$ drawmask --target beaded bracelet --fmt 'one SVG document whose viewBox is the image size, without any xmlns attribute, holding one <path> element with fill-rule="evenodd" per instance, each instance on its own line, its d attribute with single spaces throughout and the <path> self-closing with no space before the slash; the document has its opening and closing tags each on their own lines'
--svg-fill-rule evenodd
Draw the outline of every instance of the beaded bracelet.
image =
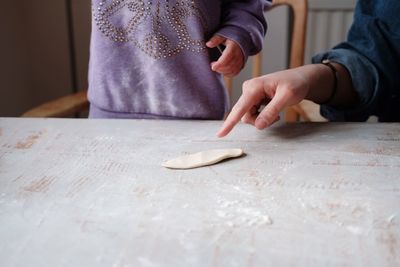
<svg viewBox="0 0 400 267">
<path fill-rule="evenodd" d="M 319 104 L 322 105 L 329 104 L 335 97 L 337 89 L 338 77 L 338 72 L 336 68 L 332 65 L 330 60 L 329 59 L 325 59 L 320 63 L 322 64 L 329 67 L 331 70 L 334 77 L 334 80 L 333 89 L 331 93 L 331 94 L 327 100 Z"/>
</svg>

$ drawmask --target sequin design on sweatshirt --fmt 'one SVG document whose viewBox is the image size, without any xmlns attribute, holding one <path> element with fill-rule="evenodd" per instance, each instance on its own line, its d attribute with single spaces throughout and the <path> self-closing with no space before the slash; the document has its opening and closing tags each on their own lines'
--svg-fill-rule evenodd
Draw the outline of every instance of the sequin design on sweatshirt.
<svg viewBox="0 0 400 267">
<path fill-rule="evenodd" d="M 131 43 L 152 58 L 157 59 L 171 57 L 183 51 L 191 51 L 197 53 L 206 52 L 204 36 L 207 36 L 208 26 L 203 12 L 199 7 L 197 0 L 153 0 L 149 1 L 137 0 L 101 0 L 96 7 L 93 5 L 92 15 L 95 23 L 104 36 L 115 42 L 124 43 Z M 197 25 L 201 28 L 202 36 L 192 36 L 191 29 L 187 26 L 188 21 L 198 21 Z"/>
</svg>

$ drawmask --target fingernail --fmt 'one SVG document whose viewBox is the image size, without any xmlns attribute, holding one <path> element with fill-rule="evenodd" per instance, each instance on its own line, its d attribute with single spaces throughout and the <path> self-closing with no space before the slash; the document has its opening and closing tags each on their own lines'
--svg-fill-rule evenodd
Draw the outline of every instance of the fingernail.
<svg viewBox="0 0 400 267">
<path fill-rule="evenodd" d="M 261 118 L 257 118 L 255 122 L 255 124 L 256 128 L 261 130 L 262 129 L 266 128 L 268 126 L 268 122 L 265 119 Z"/>
</svg>

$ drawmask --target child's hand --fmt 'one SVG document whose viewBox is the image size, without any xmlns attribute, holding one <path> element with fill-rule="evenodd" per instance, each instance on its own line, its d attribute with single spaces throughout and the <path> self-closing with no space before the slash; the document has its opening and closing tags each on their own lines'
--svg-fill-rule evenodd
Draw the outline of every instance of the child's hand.
<svg viewBox="0 0 400 267">
<path fill-rule="evenodd" d="M 221 74 L 231 77 L 237 75 L 243 67 L 244 63 L 244 57 L 243 53 L 241 49 L 237 43 L 231 40 L 218 35 L 214 35 L 205 45 L 210 48 L 214 48 L 221 44 L 225 45 L 225 48 L 220 57 L 217 61 L 211 63 L 211 69 Z"/>
</svg>

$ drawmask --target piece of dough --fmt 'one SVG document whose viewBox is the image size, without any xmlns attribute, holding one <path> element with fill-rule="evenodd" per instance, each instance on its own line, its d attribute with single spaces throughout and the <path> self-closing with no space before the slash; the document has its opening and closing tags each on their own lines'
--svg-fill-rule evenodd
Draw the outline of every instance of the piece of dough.
<svg viewBox="0 0 400 267">
<path fill-rule="evenodd" d="M 194 168 L 211 165 L 219 162 L 225 159 L 239 157 L 243 155 L 244 153 L 242 149 L 234 148 L 236 149 L 219 149 L 204 151 L 193 154 L 183 156 L 163 162 L 162 165 L 164 167 L 174 169 L 189 169 Z"/>
</svg>

